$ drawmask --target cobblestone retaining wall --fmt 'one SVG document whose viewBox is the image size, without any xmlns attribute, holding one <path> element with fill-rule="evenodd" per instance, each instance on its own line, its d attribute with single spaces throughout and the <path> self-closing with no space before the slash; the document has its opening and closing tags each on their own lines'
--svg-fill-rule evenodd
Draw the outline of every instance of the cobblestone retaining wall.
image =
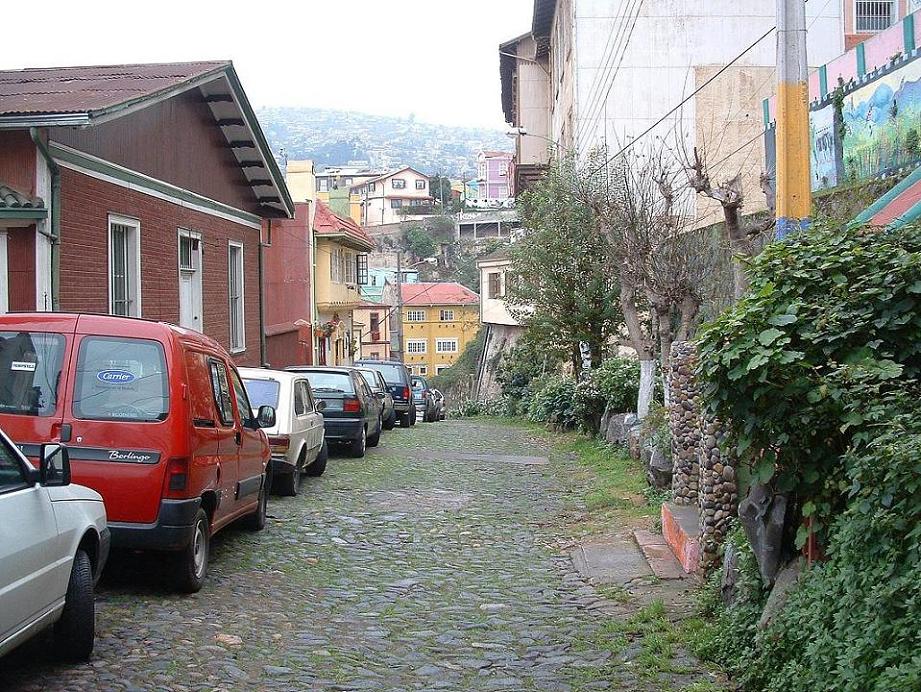
<svg viewBox="0 0 921 692">
<path fill-rule="evenodd" d="M 699 517 L 700 566 L 705 572 L 716 565 L 720 546 L 724 539 L 728 523 L 732 517 L 737 515 L 738 497 L 734 461 L 719 447 L 727 434 L 718 420 L 709 417 L 701 411 L 700 391 L 694 376 L 697 356 L 695 346 L 689 342 L 677 342 L 672 345 L 668 384 L 671 398 L 669 420 L 672 443 L 673 475 L 672 487 L 675 505 L 697 505 Z"/>
<path fill-rule="evenodd" d="M 699 409 L 699 391 L 693 375 L 696 361 L 696 351 L 692 343 L 686 342 L 677 342 L 672 345 L 668 381 L 670 395 L 669 426 L 672 440 L 671 445 L 673 465 L 672 490 L 674 504 L 692 505 L 698 502 L 699 476 L 698 447 L 700 442 Z"/>
</svg>

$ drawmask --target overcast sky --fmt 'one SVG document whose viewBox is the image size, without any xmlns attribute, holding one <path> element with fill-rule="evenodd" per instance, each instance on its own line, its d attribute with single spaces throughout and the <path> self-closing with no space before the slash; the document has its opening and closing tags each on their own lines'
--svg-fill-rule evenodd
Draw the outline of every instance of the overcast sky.
<svg viewBox="0 0 921 692">
<path fill-rule="evenodd" d="M 398 116 L 414 113 L 418 119 L 436 123 L 504 127 L 499 98 L 498 44 L 529 29 L 533 0 L 262 0 L 243 2 L 236 0 L 118 0 L 40 0 L 27 21 L 12 20 L 21 30 L 9 26 L 0 43 L 0 68 L 231 59 L 254 106 L 296 105 L 343 109 Z"/>
</svg>

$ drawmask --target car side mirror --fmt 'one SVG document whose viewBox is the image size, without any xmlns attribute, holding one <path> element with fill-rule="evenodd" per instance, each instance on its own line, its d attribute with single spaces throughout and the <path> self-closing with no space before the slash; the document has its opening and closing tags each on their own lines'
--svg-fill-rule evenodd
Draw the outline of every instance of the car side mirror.
<svg viewBox="0 0 921 692">
<path fill-rule="evenodd" d="M 316 402 L 315 407 L 316 411 L 321 412 L 326 409 L 327 405 L 326 401 L 320 400 Z"/>
<path fill-rule="evenodd" d="M 386 392 L 382 391 L 378 391 L 374 393 L 376 397 L 382 400 L 386 398 Z"/>
<path fill-rule="evenodd" d="M 68 486 L 71 482 L 71 470 L 69 460 L 69 452 L 63 445 L 55 443 L 48 443 L 41 446 L 39 454 L 40 463 L 39 476 L 39 482 L 44 486 Z"/>
<path fill-rule="evenodd" d="M 275 426 L 276 422 L 276 411 L 274 407 L 268 405 L 264 405 L 259 407 L 257 418 L 257 423 L 259 428 L 270 428 Z"/>
</svg>

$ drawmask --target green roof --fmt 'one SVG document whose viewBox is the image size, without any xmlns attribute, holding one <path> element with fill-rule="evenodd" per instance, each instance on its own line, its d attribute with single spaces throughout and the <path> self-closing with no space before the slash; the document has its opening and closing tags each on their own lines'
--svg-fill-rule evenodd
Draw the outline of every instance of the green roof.
<svg viewBox="0 0 921 692">
<path fill-rule="evenodd" d="M 0 218 L 28 218 L 41 219 L 48 215 L 42 198 L 34 198 L 20 192 L 0 182 Z"/>
</svg>

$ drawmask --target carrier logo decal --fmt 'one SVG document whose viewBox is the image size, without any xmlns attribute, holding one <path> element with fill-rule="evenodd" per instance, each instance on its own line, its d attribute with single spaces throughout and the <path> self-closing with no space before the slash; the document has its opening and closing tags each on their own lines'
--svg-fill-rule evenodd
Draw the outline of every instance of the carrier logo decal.
<svg viewBox="0 0 921 692">
<path fill-rule="evenodd" d="M 127 384 L 137 380 L 136 376 L 132 373 L 124 370 L 112 369 L 108 369 L 97 372 L 96 377 L 100 382 L 107 384 Z"/>
</svg>

